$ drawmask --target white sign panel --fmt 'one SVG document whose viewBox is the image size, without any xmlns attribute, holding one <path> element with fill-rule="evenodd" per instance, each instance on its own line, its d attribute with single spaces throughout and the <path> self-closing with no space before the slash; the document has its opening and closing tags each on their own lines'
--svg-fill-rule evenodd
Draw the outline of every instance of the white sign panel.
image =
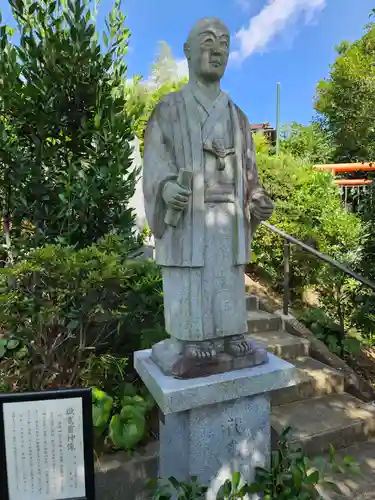
<svg viewBox="0 0 375 500">
<path fill-rule="evenodd" d="M 81 498 L 86 497 L 85 484 L 85 468 L 83 443 L 82 398 L 64 398 L 56 399 L 3 403 L 6 460 L 8 483 L 9 500 L 57 500 Z"/>
</svg>

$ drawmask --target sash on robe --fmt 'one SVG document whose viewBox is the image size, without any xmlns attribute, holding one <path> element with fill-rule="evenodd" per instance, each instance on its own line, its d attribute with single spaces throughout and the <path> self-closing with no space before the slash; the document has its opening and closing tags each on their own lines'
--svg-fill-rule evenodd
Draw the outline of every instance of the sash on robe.
<svg viewBox="0 0 375 500">
<path fill-rule="evenodd" d="M 234 264 L 241 262 L 245 262 L 248 252 L 245 246 L 245 242 L 244 209 L 243 156 L 243 149 L 242 132 L 240 128 L 237 112 L 234 107 L 233 103 L 229 99 L 226 93 L 221 92 L 215 101 L 211 104 L 199 90 L 188 84 L 182 91 L 186 106 L 186 110 L 188 125 L 190 132 L 190 138 L 192 155 L 193 187 L 193 196 L 198 193 L 199 199 L 199 205 L 204 208 L 204 166 L 203 145 L 207 140 L 211 133 L 215 124 L 226 111 L 229 103 L 233 131 L 235 158 L 234 164 L 235 168 L 235 199 L 236 227 L 234 247 L 235 251 L 234 260 Z M 204 219 L 199 211 L 195 215 L 193 212 L 193 226 L 196 222 L 199 228 L 204 232 Z M 194 99 L 205 109 L 208 115 L 202 127 L 198 109 Z M 203 253 L 204 249 L 200 244 L 199 248 L 194 246 L 193 251 Z M 185 158 L 185 165 L 189 164 Z"/>
</svg>

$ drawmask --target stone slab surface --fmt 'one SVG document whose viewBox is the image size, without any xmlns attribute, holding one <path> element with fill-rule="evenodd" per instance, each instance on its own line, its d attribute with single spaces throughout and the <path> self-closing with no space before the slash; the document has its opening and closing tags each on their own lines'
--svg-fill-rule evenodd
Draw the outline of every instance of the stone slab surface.
<svg viewBox="0 0 375 500">
<path fill-rule="evenodd" d="M 271 418 L 272 425 L 278 434 L 285 428 L 290 426 L 293 431 L 293 440 L 300 442 L 309 455 L 316 455 L 328 451 L 330 444 L 337 448 L 349 446 L 359 441 L 364 441 L 375 433 L 375 408 L 368 405 L 345 393 L 332 395 L 300 401 L 273 408 Z"/>
<path fill-rule="evenodd" d="M 342 450 L 336 454 L 342 458 L 349 456 L 353 458 L 360 466 L 360 476 L 336 474 L 329 476 L 328 479 L 334 482 L 341 489 L 341 495 L 333 493 L 327 490 L 320 490 L 324 500 L 375 500 L 375 440 L 371 439 L 366 442 L 354 445 L 348 448 Z"/>
<path fill-rule="evenodd" d="M 192 476 L 197 476 L 202 484 L 208 485 L 209 489 L 205 498 L 209 500 L 216 500 L 218 490 L 225 480 L 232 477 L 233 472 L 240 472 L 243 480 L 249 482 L 254 480 L 255 467 L 259 466 L 263 467 L 268 465 L 270 450 L 270 406 L 268 393 L 254 396 L 250 396 L 214 405 L 195 408 L 189 411 L 166 415 L 163 423 L 160 424 L 160 467 L 159 474 L 161 478 L 175 477 L 179 480 L 186 482 Z"/>
<path fill-rule="evenodd" d="M 269 351 L 274 353 L 276 355 L 291 360 L 301 357 L 309 356 L 309 347 L 310 345 L 308 341 L 299 338 L 284 331 L 269 331 L 265 332 L 254 332 L 249 334 L 249 338 L 254 340 L 258 343 L 265 345 Z"/>
<path fill-rule="evenodd" d="M 150 500 L 152 496 L 150 491 L 146 487 L 149 481 L 158 477 L 159 442 L 153 442 L 137 450 L 131 455 L 125 452 L 119 452 L 102 456 L 95 462 L 95 474 L 96 496 L 98 500 Z"/>
<path fill-rule="evenodd" d="M 260 309 L 259 308 L 259 300 L 257 296 L 252 294 L 246 294 L 246 306 L 248 311 L 252 311 Z"/>
<path fill-rule="evenodd" d="M 344 392 L 344 379 L 343 375 L 332 368 L 310 357 L 293 359 L 293 363 L 299 371 L 301 380 L 299 384 L 295 386 L 279 390 L 273 392 L 271 396 L 271 401 L 273 406 L 279 406 L 297 401 L 325 395 Z"/>
<path fill-rule="evenodd" d="M 310 352 L 313 357 L 343 373 L 345 381 L 345 391 L 364 401 L 370 402 L 375 400 L 375 391 L 369 381 L 365 380 L 359 375 L 343 360 L 331 352 L 324 343 L 316 338 L 313 333 L 309 330 L 300 322 L 294 319 L 284 319 L 283 321 L 285 330 L 289 333 L 304 339 L 310 342 Z"/>
<path fill-rule="evenodd" d="M 248 333 L 262 332 L 279 330 L 282 326 L 282 319 L 277 315 L 262 311 L 258 310 L 250 310 L 247 314 Z"/>
<path fill-rule="evenodd" d="M 164 375 L 159 368 L 151 359 L 151 350 L 144 350 L 134 353 L 134 364 L 135 368 L 157 403 L 161 411 L 166 414 L 184 411 L 203 406 L 219 403 L 275 390 L 294 385 L 299 382 L 298 371 L 293 365 L 270 354 L 268 363 L 257 367 L 241 369 L 215 375 L 185 380 L 180 380 Z"/>
</svg>

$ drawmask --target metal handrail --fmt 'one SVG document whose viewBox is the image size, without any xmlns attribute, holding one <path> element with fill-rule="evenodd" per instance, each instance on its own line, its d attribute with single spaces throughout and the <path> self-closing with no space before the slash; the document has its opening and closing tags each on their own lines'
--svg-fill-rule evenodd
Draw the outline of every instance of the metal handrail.
<svg viewBox="0 0 375 500">
<path fill-rule="evenodd" d="M 308 245 L 270 224 L 266 222 L 260 222 L 263 226 L 282 237 L 284 240 L 284 298 L 283 311 L 284 315 L 288 315 L 289 311 L 290 293 L 290 244 L 293 244 L 297 246 L 343 272 L 345 274 L 353 278 L 359 282 L 375 291 L 375 283 L 368 279 L 356 273 L 346 266 L 336 261 Z"/>
</svg>

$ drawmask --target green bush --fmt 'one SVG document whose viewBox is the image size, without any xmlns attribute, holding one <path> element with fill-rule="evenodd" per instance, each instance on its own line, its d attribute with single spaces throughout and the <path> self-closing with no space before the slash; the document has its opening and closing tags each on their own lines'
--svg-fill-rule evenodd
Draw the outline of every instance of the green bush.
<svg viewBox="0 0 375 500">
<path fill-rule="evenodd" d="M 318 339 L 324 342 L 330 350 L 332 352 L 342 357 L 348 354 L 357 354 L 361 348 L 361 342 L 357 339 L 350 336 L 342 335 L 341 326 L 333 321 L 322 308 L 309 308 L 298 315 L 298 319 L 304 323 Z"/>
<path fill-rule="evenodd" d="M 49 243 L 63 243 L 81 247 L 89 245 L 112 230 L 126 231 L 133 226 L 133 215 L 127 204 L 134 193 L 138 171 L 131 167 L 133 131 L 126 104 L 125 87 L 127 72 L 125 59 L 130 34 L 119 1 L 115 1 L 104 23 L 104 31 L 97 29 L 95 4 L 89 0 L 28 2 L 8 0 L 14 19 L 15 30 L 2 23 L 0 12 L 0 186 L 1 217 L 12 230 L 4 229 L 13 246 L 20 235 L 25 219 L 30 225 L 29 244 L 33 246 Z M 11 249 L 7 248 L 8 258 L 11 262 Z"/>
<path fill-rule="evenodd" d="M 360 220 L 356 216 L 345 211 L 341 203 L 339 192 L 333 184 L 329 174 L 314 171 L 313 167 L 289 155 L 271 156 L 262 150 L 257 156 L 260 180 L 277 206 L 270 223 L 333 258 L 349 263 L 355 256 L 352 249 L 358 249 L 363 230 Z M 283 279 L 283 239 L 261 226 L 256 233 L 253 245 L 255 262 L 266 270 L 272 277 L 275 283 L 280 286 Z M 293 246 L 291 260 L 292 282 L 293 291 L 297 293 L 306 285 L 318 285 L 322 274 L 325 270 L 323 263 L 316 258 Z"/>
<path fill-rule="evenodd" d="M 147 425 L 147 415 L 153 408 L 155 404 L 149 393 L 144 388 L 140 395 L 133 384 L 124 384 L 119 392 L 112 397 L 105 392 L 95 387 L 92 389 L 93 401 L 93 423 L 96 442 L 98 449 L 102 443 L 106 449 L 121 450 L 133 450 L 140 441 L 145 437 Z"/>
<path fill-rule="evenodd" d="M 118 366 L 122 359 L 131 356 L 133 352 L 164 336 L 162 289 L 160 271 L 152 261 L 126 259 L 126 251 L 118 252 L 124 242 L 116 236 L 108 236 L 95 245 L 78 250 L 71 247 L 56 245 L 49 245 L 33 250 L 26 259 L 0 271 L 0 329 L 6 337 L 17 338 L 29 348 L 29 366 L 28 389 L 37 389 L 94 383 L 90 366 L 95 367 L 102 380 L 100 384 L 105 382 L 105 361 L 111 365 L 108 355 L 113 356 L 112 363 Z M 102 368 L 98 370 L 98 362 Z"/>
<path fill-rule="evenodd" d="M 318 122 L 314 122 L 307 126 L 294 122 L 282 128 L 280 146 L 282 151 L 296 157 L 303 159 L 308 163 L 319 164 L 329 163 L 332 159 L 334 148 L 333 142 L 331 136 Z"/>
</svg>

